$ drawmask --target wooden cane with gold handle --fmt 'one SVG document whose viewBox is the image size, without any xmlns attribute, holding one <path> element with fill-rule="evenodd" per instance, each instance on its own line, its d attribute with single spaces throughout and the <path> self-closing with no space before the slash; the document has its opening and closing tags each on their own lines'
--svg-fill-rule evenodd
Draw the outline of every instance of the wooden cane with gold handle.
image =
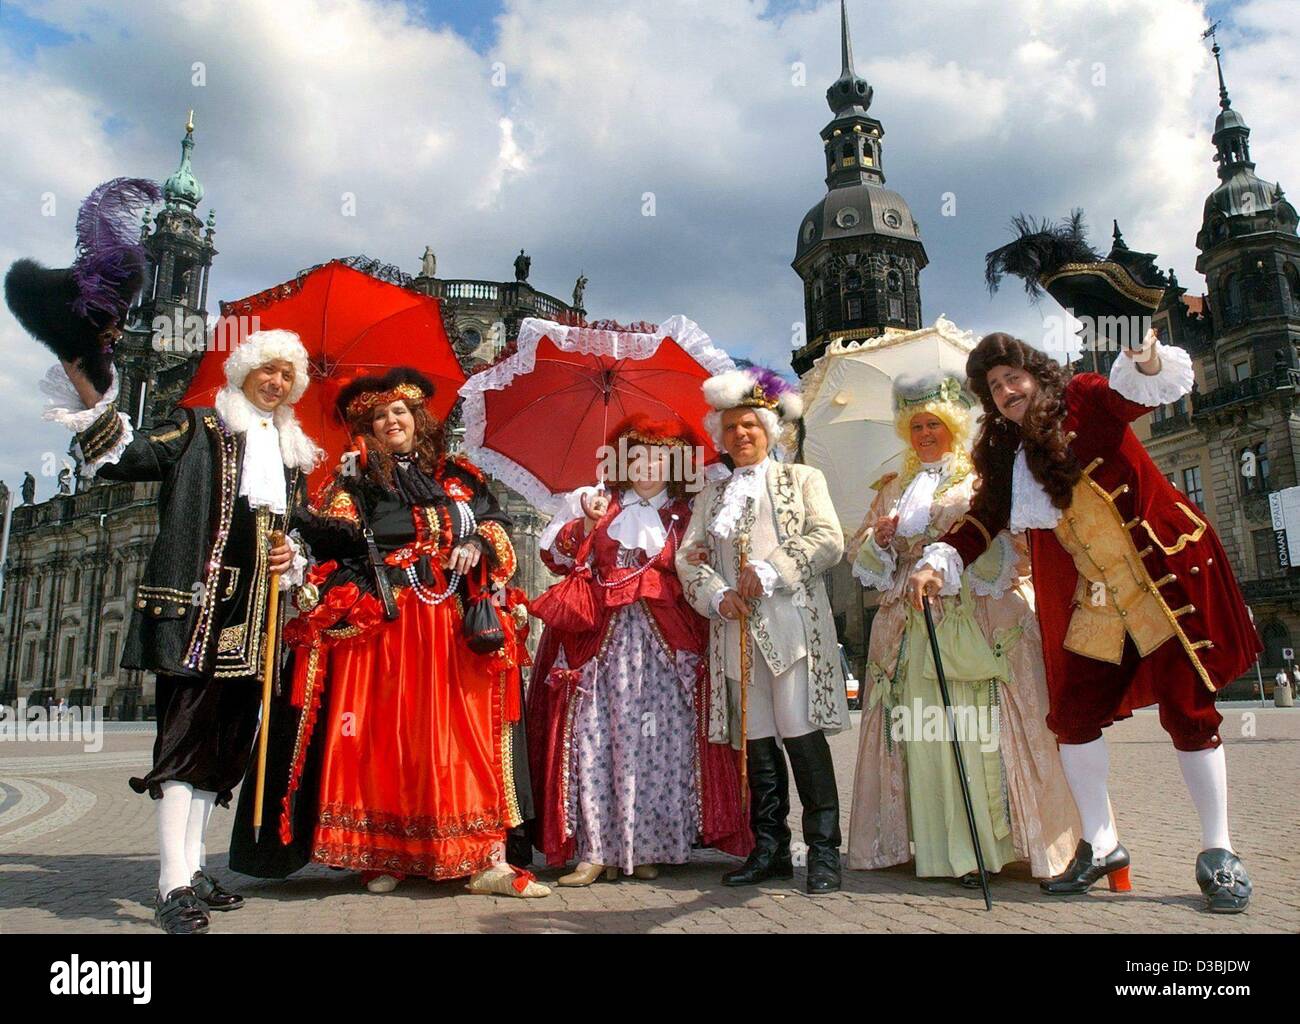
<svg viewBox="0 0 1300 1024">
<path fill-rule="evenodd" d="M 740 694 L 740 737 L 741 743 L 740 780 L 742 811 L 748 814 L 749 802 L 747 741 L 748 737 L 748 698 L 751 670 L 751 651 L 748 627 L 748 615 L 746 611 L 739 618 Z M 749 537 L 747 531 L 737 535 L 739 580 L 748 564 Z M 748 606 L 742 594 L 742 600 L 747 610 Z"/>
<path fill-rule="evenodd" d="M 264 648 L 261 705 L 261 717 L 258 742 L 258 763 L 254 796 L 253 827 L 254 844 L 258 841 L 263 815 L 272 689 L 275 673 L 276 659 L 280 573 L 270 573 Z M 277 530 L 271 534 L 271 548 L 275 549 L 284 545 L 286 539 L 283 531 Z"/>
</svg>

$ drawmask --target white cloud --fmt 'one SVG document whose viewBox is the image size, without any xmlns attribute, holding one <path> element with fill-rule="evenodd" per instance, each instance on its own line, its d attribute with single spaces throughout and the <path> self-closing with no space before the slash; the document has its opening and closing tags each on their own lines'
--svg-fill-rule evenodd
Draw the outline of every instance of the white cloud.
<svg viewBox="0 0 1300 1024">
<path fill-rule="evenodd" d="M 0 191 L 0 263 L 28 254 L 59 266 L 70 259 L 74 205 L 95 183 L 123 172 L 164 177 L 174 168 L 185 111 L 196 108 L 195 169 L 218 216 L 211 304 L 263 288 L 323 259 L 362 251 L 414 270 L 426 243 L 435 247 L 443 275 L 507 279 L 519 247 L 529 249 L 535 286 L 565 296 L 580 269 L 592 278 L 586 301 L 593 315 L 637 319 L 687 312 L 734 352 L 785 366 L 792 322 L 802 318 L 801 286 L 789 266 L 800 216 L 824 194 L 820 129 L 830 117 L 823 91 L 839 73 L 838 4 L 829 2 L 770 21 L 758 1 L 508 0 L 492 50 L 482 55 L 450 30 L 433 30 L 393 0 L 146 2 L 94 10 L 72 0 L 20 3 L 27 13 L 76 34 L 76 40 L 0 67 L 0 144 L 11 157 Z M 1006 240 L 1012 213 L 1061 216 L 1081 204 L 1103 249 L 1115 216 L 1132 246 L 1157 252 L 1188 287 L 1196 287 L 1194 238 L 1204 197 L 1215 184 L 1209 136 L 1218 97 L 1200 0 L 1005 0 L 994 17 L 977 1 L 849 0 L 857 64 L 876 89 L 872 111 L 885 124 L 884 170 L 915 210 L 932 263 L 922 279 L 926 320 L 942 312 L 974 331 L 1007 328 L 1032 339 L 1055 306 L 1034 310 L 1012 282 L 990 301 L 982 287 L 983 254 Z M 1300 54 L 1300 5 L 1280 0 L 1246 0 L 1221 32 L 1233 102 L 1248 118 L 1260 174 L 1300 189 L 1293 69 Z M 32 453 L 36 400 L 24 382 L 40 374 L 41 355 L 4 310 L 0 315 L 0 383 L 10 398 L 0 416 L 0 472 L 12 485 Z M 60 196 L 60 217 L 41 218 L 36 203 L 45 190 Z M 356 195 L 357 217 L 340 215 L 343 193 Z M 957 217 L 940 216 L 943 196 L 957 195 Z M 191 86 L 194 61 L 204 62 L 207 85 Z M 806 86 L 793 84 L 792 63 L 806 64 Z M 642 217 L 644 194 L 654 193 L 656 217 Z"/>
</svg>

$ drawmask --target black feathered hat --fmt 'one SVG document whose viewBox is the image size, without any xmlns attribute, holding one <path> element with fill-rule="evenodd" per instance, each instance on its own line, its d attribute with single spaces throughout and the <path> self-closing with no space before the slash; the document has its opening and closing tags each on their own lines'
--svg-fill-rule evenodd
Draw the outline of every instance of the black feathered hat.
<svg viewBox="0 0 1300 1024">
<path fill-rule="evenodd" d="M 5 277 L 5 299 L 11 311 L 27 331 L 64 361 L 79 361 L 92 384 L 101 393 L 108 390 L 113 349 L 131 304 L 143 283 L 146 253 L 136 234 L 135 214 L 142 208 L 161 199 L 160 186 L 146 179 L 117 178 L 98 186 L 82 204 L 77 215 L 77 258 L 69 268 L 47 268 L 31 259 L 17 260 Z"/>
<path fill-rule="evenodd" d="M 411 367 L 396 367 L 381 375 L 369 375 L 355 378 L 341 389 L 336 400 L 336 409 L 343 422 L 348 423 L 377 405 L 403 400 L 412 408 L 425 402 L 434 395 L 436 389 L 429 377 Z"/>
<path fill-rule="evenodd" d="M 986 255 L 986 282 L 991 293 L 996 291 L 1006 273 L 1022 278 L 1027 293 L 1037 301 L 1044 290 L 1077 316 L 1094 318 L 1148 315 L 1160 307 L 1169 280 L 1154 266 L 1154 255 L 1129 249 L 1115 224 L 1113 247 L 1105 259 L 1088 244 L 1082 210 L 1074 210 L 1069 218 L 1057 224 L 1018 215 L 1011 221 L 1018 238 Z"/>
</svg>

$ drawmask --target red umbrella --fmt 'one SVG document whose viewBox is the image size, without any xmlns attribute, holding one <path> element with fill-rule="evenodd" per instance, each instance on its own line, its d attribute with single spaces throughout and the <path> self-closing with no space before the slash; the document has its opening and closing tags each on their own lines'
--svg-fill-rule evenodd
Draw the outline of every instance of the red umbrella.
<svg viewBox="0 0 1300 1024">
<path fill-rule="evenodd" d="M 428 407 L 440 420 L 445 418 L 454 405 L 465 377 L 444 329 L 439 300 L 378 279 L 336 260 L 319 266 L 300 277 L 247 298 L 221 305 L 222 321 L 217 324 L 217 338 L 240 337 L 230 320 L 256 317 L 257 329 L 288 329 L 298 334 L 309 354 L 310 387 L 294 408 L 305 432 L 326 450 L 327 456 L 309 479 L 313 488 L 329 474 L 351 441 L 345 426 L 334 411 L 334 400 L 341 387 L 359 375 L 381 373 L 397 364 L 413 367 L 431 378 L 438 389 Z M 205 353 L 182 403 L 189 406 L 210 405 L 225 382 L 223 367 L 229 347 L 217 344 Z"/>
<path fill-rule="evenodd" d="M 658 419 L 675 413 L 707 439 L 701 423 L 709 408 L 700 389 L 704 379 L 735 368 L 732 362 L 694 322 L 679 314 L 651 333 L 570 326 L 529 317 L 522 322 L 515 354 L 470 378 L 462 388 L 466 451 L 481 466 L 546 511 L 551 509 L 557 496 L 594 482 L 598 449 L 606 443 L 609 430 L 626 416 L 642 412 Z M 711 441 L 706 440 L 706 462 L 716 457 Z"/>
</svg>

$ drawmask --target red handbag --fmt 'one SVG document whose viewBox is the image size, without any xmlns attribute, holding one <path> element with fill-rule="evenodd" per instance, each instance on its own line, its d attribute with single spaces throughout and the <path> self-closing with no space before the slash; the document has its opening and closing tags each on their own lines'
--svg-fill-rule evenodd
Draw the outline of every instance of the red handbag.
<svg viewBox="0 0 1300 1024">
<path fill-rule="evenodd" d="M 591 548 L 600 523 L 586 534 L 575 555 L 575 567 L 569 575 L 543 592 L 530 605 L 530 612 L 550 627 L 566 633 L 584 633 L 595 629 L 600 620 L 600 603 L 589 562 Z M 605 519 L 611 514 L 607 511 Z"/>
</svg>

